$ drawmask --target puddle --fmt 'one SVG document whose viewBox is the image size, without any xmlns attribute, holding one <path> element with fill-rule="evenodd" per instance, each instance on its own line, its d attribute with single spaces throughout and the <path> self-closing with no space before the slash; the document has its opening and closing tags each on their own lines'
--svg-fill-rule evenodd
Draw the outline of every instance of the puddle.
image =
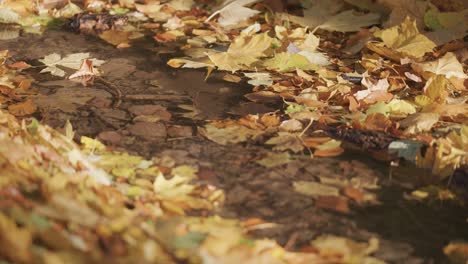
<svg viewBox="0 0 468 264">
<path fill-rule="evenodd" d="M 38 70 L 29 70 L 28 74 L 36 81 L 31 88 L 39 93 L 33 99 L 42 114 L 36 117 L 55 127 L 61 127 L 66 120 L 70 120 L 77 132 L 77 136 L 83 135 L 96 136 L 102 131 L 117 130 L 125 132 L 135 116 L 128 113 L 128 108 L 133 105 L 161 105 L 173 113 L 173 117 L 170 122 L 187 124 L 195 127 L 197 120 L 205 120 L 225 118 L 231 113 L 238 112 L 241 108 L 238 102 L 245 103 L 243 96 L 250 88 L 223 82 L 218 75 L 205 80 L 206 72 L 199 70 L 171 69 L 165 65 L 161 55 L 154 51 L 155 43 L 141 41 L 131 48 L 120 50 L 101 41 L 95 37 L 59 31 L 49 31 L 41 35 L 25 35 L 17 39 L 0 42 L 0 49 L 8 49 L 14 59 L 34 62 L 38 65 L 37 60 L 52 53 L 58 53 L 63 56 L 73 53 L 84 52 L 91 52 L 91 57 L 106 61 L 100 68 L 102 72 L 101 78 L 119 89 L 122 94 L 123 99 L 118 109 L 112 109 L 112 94 L 103 87 L 102 83 L 96 82 L 92 86 L 84 87 L 79 83 L 61 78 L 57 78 L 48 74 L 40 74 Z M 270 110 L 256 107 L 264 112 Z M 66 71 L 68 76 L 72 71 Z M 251 113 L 256 111 L 254 106 Z"/>
</svg>

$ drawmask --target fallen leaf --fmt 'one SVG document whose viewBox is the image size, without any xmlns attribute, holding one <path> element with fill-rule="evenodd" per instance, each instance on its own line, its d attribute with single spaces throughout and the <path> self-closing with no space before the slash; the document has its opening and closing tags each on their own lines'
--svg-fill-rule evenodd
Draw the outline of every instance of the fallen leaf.
<svg viewBox="0 0 468 264">
<path fill-rule="evenodd" d="M 2 213 L 0 213 L 0 233 L 2 234 L 0 237 L 0 254 L 5 257 L 9 260 L 16 262 L 28 262 L 32 260 L 32 256 L 30 251 L 30 247 L 32 243 L 32 235 L 30 231 L 26 228 L 18 227 L 16 223 Z"/>
<path fill-rule="evenodd" d="M 246 20 L 255 15 L 259 13 L 259 11 L 255 10 L 246 7 L 244 6 L 252 4 L 260 0 L 225 0 L 221 6 L 221 8 L 213 13 L 213 14 L 204 21 L 207 22 L 217 15 L 219 15 L 218 24 L 223 27 L 229 27 L 237 25 L 241 22 Z"/>
<path fill-rule="evenodd" d="M 460 242 L 451 242 L 451 243 L 444 247 L 443 251 L 446 256 L 455 264 L 463 264 L 467 262 L 468 262 L 468 243 Z"/>
<path fill-rule="evenodd" d="M 323 196 L 339 196 L 340 193 L 338 188 L 320 183 L 309 181 L 296 181 L 292 183 L 295 191 L 302 194 L 314 197 Z"/>
<path fill-rule="evenodd" d="M 324 256 L 330 260 L 335 260 L 335 262 L 345 262 L 355 261 L 358 263 L 364 263 L 383 264 L 386 263 L 373 257 L 368 256 L 375 252 L 379 249 L 379 240 L 376 238 L 370 238 L 368 242 L 357 242 L 344 237 L 340 237 L 332 235 L 323 235 L 318 237 L 311 242 L 311 246 L 315 248 L 320 254 L 320 255 Z"/>
<path fill-rule="evenodd" d="M 362 90 L 355 93 L 354 96 L 356 99 L 360 101 L 372 96 L 372 94 L 381 94 L 377 92 L 382 92 L 386 94 L 389 87 L 390 86 L 387 79 L 383 79 L 379 80 L 376 84 L 374 84 L 367 78 L 363 78 L 361 82 L 363 86 L 367 87 L 367 90 Z"/>
<path fill-rule="evenodd" d="M 273 149 L 276 150 L 281 151 L 290 150 L 294 152 L 295 153 L 302 151 L 304 147 L 301 140 L 297 134 L 290 133 L 286 132 L 279 132 L 277 136 L 269 139 L 264 143 L 270 145 L 274 145 Z"/>
<path fill-rule="evenodd" d="M 99 34 L 99 37 L 109 43 L 115 46 L 121 45 L 121 44 L 129 42 L 129 38 L 131 34 L 132 33 L 128 31 L 114 30 L 103 31 L 105 32 Z"/>
<path fill-rule="evenodd" d="M 341 141 L 339 141 L 332 139 L 315 147 L 314 156 L 328 157 L 332 157 L 337 156 L 343 153 L 344 149 L 340 147 L 341 143 Z"/>
<path fill-rule="evenodd" d="M 349 213 L 350 211 L 347 198 L 338 196 L 319 196 L 316 200 L 314 205 L 318 208 L 331 210 L 342 213 Z"/>
<path fill-rule="evenodd" d="M 27 63 L 23 61 L 19 61 L 8 65 L 8 67 L 21 70 L 27 69 L 31 67 L 32 66 Z"/>
<path fill-rule="evenodd" d="M 65 72 L 57 66 L 62 66 L 68 68 L 77 70 L 82 66 L 82 61 L 89 58 L 90 54 L 88 53 L 80 53 L 70 54 L 62 58 L 59 54 L 53 52 L 52 54 L 45 56 L 44 59 L 40 59 L 39 61 L 45 64 L 46 68 L 43 69 L 39 72 L 44 73 L 50 72 L 53 75 L 61 77 L 65 76 Z M 91 59 L 91 60 L 95 66 L 99 66 L 104 63 L 104 61 L 95 59 Z"/>
<path fill-rule="evenodd" d="M 303 130 L 303 126 L 301 122 L 295 119 L 290 119 L 282 122 L 281 121 L 280 128 L 279 126 L 280 131 L 291 132 L 299 132 Z"/>
<path fill-rule="evenodd" d="M 29 115 L 37 111 L 37 107 L 31 99 L 29 99 L 24 102 L 12 105 L 9 105 L 8 108 L 9 113 L 10 113 L 16 116 L 24 116 Z"/>
<path fill-rule="evenodd" d="M 251 36 L 253 37 L 240 35 L 235 39 L 226 52 L 213 52 L 208 55 L 211 61 L 220 69 L 234 72 L 241 69 L 245 66 L 249 66 L 258 60 L 260 57 L 265 56 L 264 52 L 270 47 L 273 40 L 267 33 L 262 33 Z"/>
<path fill-rule="evenodd" d="M 411 18 L 406 18 L 402 24 L 392 27 L 388 29 L 377 31 L 374 35 L 379 38 L 381 38 L 386 47 L 390 48 L 390 49 L 402 54 L 402 56 L 409 56 L 417 58 L 421 58 L 426 52 L 432 52 L 436 45 L 424 35 L 420 33 L 416 26 L 416 22 L 410 19 Z"/>
<path fill-rule="evenodd" d="M 91 60 L 87 59 L 84 59 L 78 71 L 69 76 L 69 79 L 79 79 L 84 86 L 86 86 L 93 81 L 94 76 L 96 76 L 96 73 Z"/>
<path fill-rule="evenodd" d="M 464 74 L 463 66 L 458 60 L 454 54 L 449 52 L 442 57 L 434 61 L 422 63 L 413 63 L 412 66 L 416 68 L 417 71 L 422 72 L 429 72 L 433 73 L 437 75 L 444 75 L 448 79 L 454 77 L 463 79 L 467 79 L 468 75 Z"/>
<path fill-rule="evenodd" d="M 294 71 L 298 69 L 305 70 L 318 70 L 319 66 L 310 62 L 310 60 L 304 56 L 298 53 L 293 53 L 283 52 L 281 53 L 277 53 L 274 57 L 263 62 L 263 64 L 267 69 L 276 70 L 282 72 L 287 72 Z"/>
<path fill-rule="evenodd" d="M 435 124 L 439 121 L 440 115 L 436 113 L 416 113 L 411 115 L 399 122 L 400 126 L 405 129 L 404 133 L 409 134 L 413 134 L 430 131 Z"/>
<path fill-rule="evenodd" d="M 288 152 L 284 152 L 280 153 L 270 153 L 265 157 L 261 159 L 255 162 L 267 168 L 271 168 L 279 166 L 286 164 L 290 162 L 290 156 Z"/>
<path fill-rule="evenodd" d="M 202 135 L 211 140 L 217 143 L 222 145 L 226 145 L 231 143 L 235 143 L 244 142 L 251 138 L 252 138 L 262 133 L 261 132 L 248 128 L 244 126 L 236 125 L 229 126 L 225 128 L 217 128 L 208 124 L 204 129 L 201 130 Z"/>
<path fill-rule="evenodd" d="M 379 23 L 380 14 L 374 14 L 376 13 L 358 14 L 352 10 L 347 10 L 329 18 L 325 22 L 318 26 L 318 28 L 331 31 L 348 32 L 355 32 L 361 30 L 361 28 L 370 26 Z"/>
<path fill-rule="evenodd" d="M 359 203 L 363 201 L 364 201 L 364 196 L 363 192 L 358 189 L 351 187 L 348 186 L 343 189 L 343 194 L 347 197 Z"/>
<path fill-rule="evenodd" d="M 463 25 L 466 30 L 468 23 L 466 20 L 466 11 L 456 12 L 440 12 L 435 9 L 430 9 L 425 13 L 424 18 L 424 22 L 427 27 L 433 30 L 449 29 L 457 27 L 459 25 Z"/>
</svg>

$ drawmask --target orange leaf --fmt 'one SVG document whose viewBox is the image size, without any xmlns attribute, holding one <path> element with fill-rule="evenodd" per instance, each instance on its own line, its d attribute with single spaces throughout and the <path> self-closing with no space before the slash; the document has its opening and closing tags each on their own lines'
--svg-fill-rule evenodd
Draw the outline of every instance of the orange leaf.
<svg viewBox="0 0 468 264">
<path fill-rule="evenodd" d="M 309 147 L 315 147 L 324 143 L 332 139 L 329 137 L 308 137 L 310 138 L 306 138 L 302 141 L 304 141 L 304 146 Z"/>
<path fill-rule="evenodd" d="M 27 63 L 23 61 L 18 61 L 20 62 L 16 62 L 8 65 L 8 67 L 15 69 L 21 70 L 30 68 L 32 66 Z"/>
<path fill-rule="evenodd" d="M 333 157 L 338 156 L 344 152 L 344 149 L 340 147 L 335 147 L 337 148 L 321 149 L 316 149 L 313 154 L 314 156 L 327 157 Z"/>
<path fill-rule="evenodd" d="M 157 42 L 164 43 L 175 41 L 177 38 L 178 37 L 170 33 L 164 32 L 166 33 L 161 33 L 157 34 L 153 37 Z"/>
</svg>

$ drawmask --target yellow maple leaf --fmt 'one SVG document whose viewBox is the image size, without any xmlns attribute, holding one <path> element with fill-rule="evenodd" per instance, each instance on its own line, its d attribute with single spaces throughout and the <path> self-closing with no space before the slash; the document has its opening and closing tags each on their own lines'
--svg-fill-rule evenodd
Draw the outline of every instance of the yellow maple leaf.
<svg viewBox="0 0 468 264">
<path fill-rule="evenodd" d="M 271 46 L 273 39 L 269 37 L 267 32 L 255 35 L 251 37 L 242 35 L 236 38 L 230 46 L 226 52 L 214 52 L 208 55 L 210 59 L 218 68 L 222 70 L 226 70 L 234 72 L 241 69 L 245 66 L 249 66 L 255 62 L 261 57 L 264 56 L 264 52 Z"/>
<path fill-rule="evenodd" d="M 417 58 L 421 58 L 426 52 L 431 52 L 437 45 L 418 31 L 416 24 L 417 23 L 408 17 L 407 17 L 403 23 L 399 25 L 392 27 L 388 29 L 377 31 L 374 35 L 382 40 L 386 47 L 398 52 L 399 53 L 404 56 L 408 56 Z"/>
</svg>

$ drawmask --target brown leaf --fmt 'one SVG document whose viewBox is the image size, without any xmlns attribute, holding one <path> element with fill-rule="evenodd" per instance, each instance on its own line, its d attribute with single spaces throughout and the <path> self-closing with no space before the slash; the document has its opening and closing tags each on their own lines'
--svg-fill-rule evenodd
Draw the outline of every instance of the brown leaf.
<svg viewBox="0 0 468 264">
<path fill-rule="evenodd" d="M 365 129 L 369 130 L 382 131 L 387 131 L 392 125 L 392 121 L 387 118 L 384 114 L 380 113 L 372 113 L 367 116 L 365 121 L 364 123 Z"/>
<path fill-rule="evenodd" d="M 29 115 L 33 113 L 37 110 L 37 107 L 31 99 L 28 99 L 27 101 L 20 103 L 8 106 L 8 110 L 12 115 L 19 116 L 24 116 Z"/>
<path fill-rule="evenodd" d="M 149 139 L 159 138 L 168 136 L 167 135 L 167 133 L 165 125 L 161 123 L 160 123 L 159 123 L 137 122 L 129 127 L 128 130 L 134 135 Z"/>
<path fill-rule="evenodd" d="M 123 31 L 112 30 L 108 30 L 100 34 L 99 37 L 109 43 L 115 46 L 117 46 L 123 43 L 128 43 L 131 32 Z"/>
<path fill-rule="evenodd" d="M 159 118 L 164 121 L 168 121 L 171 119 L 172 115 L 169 111 L 167 111 L 165 107 L 158 105 L 153 105 L 147 104 L 149 105 L 134 105 L 129 107 L 128 110 L 133 114 L 137 116 L 143 115 L 146 116 L 155 116 Z"/>
<path fill-rule="evenodd" d="M 248 100 L 255 102 L 268 103 L 275 103 L 281 101 L 281 97 L 276 93 L 268 91 L 261 91 L 257 92 L 251 93 L 244 95 Z"/>
</svg>

